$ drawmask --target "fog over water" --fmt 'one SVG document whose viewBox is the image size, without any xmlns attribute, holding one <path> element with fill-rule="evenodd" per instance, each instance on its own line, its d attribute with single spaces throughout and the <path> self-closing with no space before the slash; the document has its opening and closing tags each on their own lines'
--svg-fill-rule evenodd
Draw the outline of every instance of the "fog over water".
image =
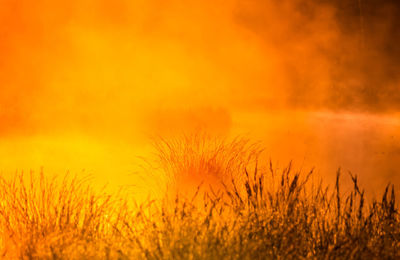
<svg viewBox="0 0 400 260">
<path fill-rule="evenodd" d="M 97 186 L 109 183 L 114 186 L 130 183 L 147 188 L 133 173 L 142 171 L 140 157 L 151 157 L 151 141 L 155 136 L 170 138 L 202 130 L 219 137 L 245 136 L 254 141 L 260 141 L 265 148 L 265 156 L 282 167 L 292 159 L 297 169 L 315 166 L 318 173 L 330 181 L 338 167 L 358 174 L 363 185 L 372 191 L 390 181 L 400 185 L 400 118 L 400 8 L 397 1 L 385 0 L 342 1 L 306 0 L 192 1 L 169 0 L 133 1 L 122 0 L 22 1 L 0 0 L 0 170 L 9 176 L 18 171 L 39 170 L 43 166 L 46 173 L 62 174 L 67 171 L 92 175 Z"/>
</svg>

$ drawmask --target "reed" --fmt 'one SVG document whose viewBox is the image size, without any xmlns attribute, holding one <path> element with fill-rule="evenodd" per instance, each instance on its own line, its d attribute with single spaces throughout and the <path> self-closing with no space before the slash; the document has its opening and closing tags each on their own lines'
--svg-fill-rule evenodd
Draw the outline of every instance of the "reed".
<svg viewBox="0 0 400 260">
<path fill-rule="evenodd" d="M 271 161 L 263 162 L 250 144 L 235 140 L 231 142 L 225 141 L 212 148 L 195 140 L 188 139 L 179 143 L 170 143 L 164 140 L 157 149 L 160 153 L 161 165 L 175 178 L 179 178 L 179 174 L 215 174 L 220 182 L 219 186 L 208 187 L 197 186 L 190 195 L 176 192 L 173 200 L 170 195 L 158 201 L 148 201 L 139 205 L 128 203 L 131 197 L 92 191 L 87 180 L 69 176 L 62 178 L 47 178 L 43 173 L 26 175 L 20 174 L 10 180 L 0 177 L 0 207 L 1 253 L 3 258 L 38 259 L 281 259 L 307 258 L 316 259 L 400 259 L 400 220 L 393 185 L 388 185 L 379 199 L 366 200 L 365 192 L 359 185 L 357 175 L 342 176 L 339 169 L 333 190 L 322 182 L 313 181 L 316 177 L 312 170 L 307 173 L 296 172 L 290 163 L 285 169 L 277 170 Z M 341 188 L 343 177 L 353 182 L 352 189 L 344 194 Z M 232 163 L 225 160 L 239 160 Z M 194 173 L 189 172 L 198 166 Z"/>
</svg>

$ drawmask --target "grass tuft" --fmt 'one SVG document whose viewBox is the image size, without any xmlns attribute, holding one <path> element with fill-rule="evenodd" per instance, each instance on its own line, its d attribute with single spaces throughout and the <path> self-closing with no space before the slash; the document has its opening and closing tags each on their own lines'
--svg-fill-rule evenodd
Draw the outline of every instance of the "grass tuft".
<svg viewBox="0 0 400 260">
<path fill-rule="evenodd" d="M 168 195 L 161 201 L 150 200 L 139 205 L 129 203 L 129 197 L 92 191 L 87 180 L 67 175 L 63 178 L 46 178 L 43 173 L 26 175 L 19 174 L 10 180 L 0 177 L 0 253 L 3 258 L 14 259 L 159 259 L 295 259 L 301 258 L 322 259 L 400 259 L 400 220 L 393 185 L 388 185 L 379 200 L 367 202 L 364 191 L 359 185 L 357 176 L 350 174 L 349 178 L 353 183 L 353 188 L 344 195 L 341 189 L 341 170 L 337 172 L 335 187 L 331 190 L 321 182 L 312 182 L 313 170 L 306 174 L 294 171 L 290 163 L 284 170 L 277 170 L 271 161 L 261 162 L 257 148 L 246 141 L 236 139 L 231 142 L 216 142 L 196 137 L 182 140 L 169 141 L 163 140 L 157 146 L 160 163 L 168 175 L 175 180 L 175 185 L 185 185 L 191 178 L 203 181 L 211 176 L 215 177 L 208 187 L 198 185 L 193 187 L 191 196 L 176 192 L 172 201 Z"/>
</svg>

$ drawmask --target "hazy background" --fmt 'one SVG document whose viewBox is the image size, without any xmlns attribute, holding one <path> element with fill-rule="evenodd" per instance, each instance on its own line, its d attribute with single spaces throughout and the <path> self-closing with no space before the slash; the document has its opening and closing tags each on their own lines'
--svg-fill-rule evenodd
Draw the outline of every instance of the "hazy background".
<svg viewBox="0 0 400 260">
<path fill-rule="evenodd" d="M 18 171 L 39 170 L 42 165 L 46 172 L 63 174 L 67 170 L 92 174 L 99 184 L 108 182 L 114 185 L 139 182 L 130 173 L 140 171 L 136 156 L 149 156 L 151 138 L 158 135 L 167 138 L 201 129 L 218 136 L 244 135 L 264 143 L 267 156 L 282 166 L 292 159 L 298 169 L 315 166 L 318 172 L 329 179 L 339 166 L 360 175 L 362 183 L 372 191 L 390 181 L 399 184 L 400 138 L 400 6 L 397 1 L 358 0 L 350 1 L 301 0 L 193 1 L 144 1 L 112 0 L 30 1 L 0 0 L 0 168 L 5 175 Z"/>
</svg>

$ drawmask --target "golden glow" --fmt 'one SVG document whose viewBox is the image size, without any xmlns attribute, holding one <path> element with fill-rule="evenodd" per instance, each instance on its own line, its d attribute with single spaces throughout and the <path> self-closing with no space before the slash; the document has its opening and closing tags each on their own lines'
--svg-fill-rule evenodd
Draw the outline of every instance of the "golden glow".
<svg viewBox="0 0 400 260">
<path fill-rule="evenodd" d="M 333 171 L 343 163 L 347 169 L 370 175 L 377 169 L 394 170 L 394 164 L 399 158 L 398 135 L 399 123 L 395 116 L 378 117 L 370 116 L 368 111 L 359 113 L 336 113 L 332 98 L 332 82 L 339 80 L 343 85 L 358 86 L 362 79 L 349 68 L 339 69 L 337 58 L 343 49 L 357 47 L 357 38 L 343 35 L 335 18 L 336 11 L 334 7 L 324 4 L 305 7 L 312 15 L 305 13 L 296 5 L 297 1 L 207 1 L 151 0 L 51 1 L 47 0 L 29 1 L 0 0 L 0 168 L 6 173 L 43 167 L 50 172 L 81 171 L 86 169 L 100 180 L 118 185 L 127 184 L 132 173 L 141 170 L 135 164 L 137 155 L 146 156 L 149 152 L 149 137 L 174 135 L 201 129 L 221 136 L 248 134 L 264 141 L 272 158 L 286 162 L 292 159 L 321 167 L 321 171 Z M 379 155 L 365 165 L 367 158 L 382 151 L 388 156 Z M 340 59 L 355 59 L 351 56 Z M 399 82 L 391 82 L 395 87 Z"/>
</svg>

